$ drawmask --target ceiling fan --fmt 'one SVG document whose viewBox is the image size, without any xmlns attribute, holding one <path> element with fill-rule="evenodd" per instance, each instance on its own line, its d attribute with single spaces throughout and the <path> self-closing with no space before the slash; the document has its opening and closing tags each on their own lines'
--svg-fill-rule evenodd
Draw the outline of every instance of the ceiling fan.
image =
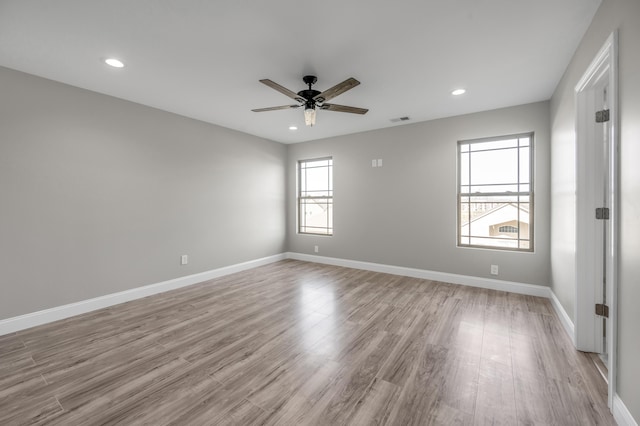
<svg viewBox="0 0 640 426">
<path fill-rule="evenodd" d="M 308 85 L 308 89 L 302 90 L 296 93 L 268 79 L 258 80 L 262 83 L 282 93 L 298 102 L 297 104 L 254 109 L 251 111 L 260 112 L 304 107 L 305 124 L 312 127 L 316 122 L 316 110 L 320 109 L 338 112 L 345 112 L 364 115 L 368 109 L 354 107 L 335 104 L 329 104 L 325 102 L 351 89 L 360 84 L 360 82 L 354 78 L 350 78 L 322 92 L 312 89 L 312 85 L 317 82 L 317 77 L 309 75 L 303 77 L 304 83 Z"/>
</svg>

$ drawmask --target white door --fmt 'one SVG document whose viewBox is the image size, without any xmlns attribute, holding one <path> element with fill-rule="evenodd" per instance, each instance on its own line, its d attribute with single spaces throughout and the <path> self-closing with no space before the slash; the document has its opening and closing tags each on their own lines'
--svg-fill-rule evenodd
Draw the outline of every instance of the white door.
<svg viewBox="0 0 640 426">
<path fill-rule="evenodd" d="M 577 349 L 600 354 L 608 367 L 609 397 L 610 408 L 615 392 L 616 348 L 617 268 L 617 198 L 618 188 L 617 100 L 617 35 L 613 32 L 576 87 L 576 207 L 576 280 L 575 341 Z M 608 317 L 596 314 L 596 305 L 607 305 Z"/>
</svg>

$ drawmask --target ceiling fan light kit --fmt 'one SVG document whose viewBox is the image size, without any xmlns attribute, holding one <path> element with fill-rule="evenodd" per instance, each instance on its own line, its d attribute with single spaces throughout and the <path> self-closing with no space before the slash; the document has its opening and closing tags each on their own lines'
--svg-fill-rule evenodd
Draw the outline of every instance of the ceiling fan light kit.
<svg viewBox="0 0 640 426">
<path fill-rule="evenodd" d="M 304 113 L 305 120 L 305 124 L 308 126 L 312 126 L 316 124 L 316 110 L 312 107 L 306 107 Z"/>
<path fill-rule="evenodd" d="M 308 89 L 302 90 L 296 93 L 268 79 L 259 80 L 260 82 L 276 90 L 298 102 L 298 104 L 254 109 L 252 111 L 257 112 L 261 112 L 285 109 L 298 108 L 304 105 L 304 109 L 305 125 L 312 126 L 316 124 L 316 117 L 317 109 L 322 109 L 337 112 L 345 112 L 363 115 L 369 110 L 367 109 L 327 103 L 325 102 L 357 86 L 361 83 L 354 78 L 350 78 L 322 92 L 312 89 L 312 85 L 317 82 L 317 77 L 308 75 L 303 77 L 304 83 L 308 85 Z"/>
</svg>

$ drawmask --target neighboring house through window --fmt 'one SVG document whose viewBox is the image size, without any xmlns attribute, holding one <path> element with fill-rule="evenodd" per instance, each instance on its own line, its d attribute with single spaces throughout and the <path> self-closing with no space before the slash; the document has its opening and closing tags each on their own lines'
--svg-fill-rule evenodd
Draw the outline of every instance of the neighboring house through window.
<svg viewBox="0 0 640 426">
<path fill-rule="evenodd" d="M 512 226 L 500 226 L 498 232 L 501 233 L 512 233 L 510 234 L 518 233 L 519 229 L 519 228 Z"/>
<path fill-rule="evenodd" d="M 458 245 L 464 247 L 478 247 L 524 251 L 533 251 L 533 133 L 458 142 L 458 166 L 459 170 L 458 189 Z"/>
<path fill-rule="evenodd" d="M 333 235 L 333 181 L 332 172 L 333 162 L 331 157 L 316 159 L 298 161 L 298 232 L 308 234 Z"/>
</svg>

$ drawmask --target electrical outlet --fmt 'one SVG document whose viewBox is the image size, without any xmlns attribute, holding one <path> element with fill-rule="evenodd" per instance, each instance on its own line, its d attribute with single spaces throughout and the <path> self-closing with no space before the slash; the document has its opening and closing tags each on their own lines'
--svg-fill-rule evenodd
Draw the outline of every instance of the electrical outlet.
<svg viewBox="0 0 640 426">
<path fill-rule="evenodd" d="M 372 159 L 372 167 L 377 167 L 377 161 L 376 159 Z"/>
<path fill-rule="evenodd" d="M 491 275 L 496 275 L 496 277 L 499 273 L 499 266 L 497 265 L 491 265 L 490 271 Z"/>
<path fill-rule="evenodd" d="M 382 167 L 382 159 L 377 159 L 377 167 Z"/>
<path fill-rule="evenodd" d="M 316 245 L 314 247 L 314 252 L 317 253 L 319 252 L 319 247 L 320 246 Z"/>
<path fill-rule="evenodd" d="M 181 258 L 181 265 L 185 265 L 188 264 L 188 255 L 182 255 Z"/>
</svg>

